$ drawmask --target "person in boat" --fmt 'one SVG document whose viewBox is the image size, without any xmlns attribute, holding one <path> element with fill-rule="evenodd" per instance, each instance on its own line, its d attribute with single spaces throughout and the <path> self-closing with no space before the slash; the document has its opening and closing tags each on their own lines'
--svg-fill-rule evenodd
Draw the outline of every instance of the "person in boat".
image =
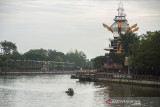
<svg viewBox="0 0 160 107">
<path fill-rule="evenodd" d="M 69 89 L 65 92 L 70 96 L 73 96 L 74 94 L 74 92 L 72 88 L 67 88 Z"/>
<path fill-rule="evenodd" d="M 71 88 L 68 89 L 69 92 L 73 92 L 73 89 Z"/>
</svg>

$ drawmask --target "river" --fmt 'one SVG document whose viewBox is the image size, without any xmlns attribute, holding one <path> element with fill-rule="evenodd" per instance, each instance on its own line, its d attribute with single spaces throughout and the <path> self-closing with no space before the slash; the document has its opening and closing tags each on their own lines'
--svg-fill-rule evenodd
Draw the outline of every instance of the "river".
<svg viewBox="0 0 160 107">
<path fill-rule="evenodd" d="M 143 101 L 139 102 L 142 104 L 136 106 L 148 105 L 149 107 L 153 107 L 159 105 L 160 89 L 160 88 L 156 88 L 143 86 L 130 85 L 122 84 L 111 83 L 95 82 L 80 82 L 76 79 L 70 79 L 70 75 L 66 75 L 44 74 L 37 74 L 33 75 L 12 75 L 0 76 L 0 107 L 115 107 L 115 105 L 107 103 L 106 104 L 106 100 L 116 98 L 124 99 L 128 100 L 128 98 L 137 100 L 137 98 L 143 98 Z M 69 96 L 64 92 L 69 88 L 73 88 L 75 92 L 73 96 Z M 126 106 L 124 105 L 115 103 L 117 107 Z M 132 106 L 134 105 L 129 105 Z"/>
</svg>

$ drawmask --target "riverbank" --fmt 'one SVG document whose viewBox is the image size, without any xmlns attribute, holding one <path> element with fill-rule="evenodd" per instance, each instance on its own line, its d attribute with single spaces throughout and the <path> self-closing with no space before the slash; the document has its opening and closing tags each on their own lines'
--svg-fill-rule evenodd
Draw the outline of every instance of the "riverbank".
<svg viewBox="0 0 160 107">
<path fill-rule="evenodd" d="M 128 79 L 114 79 L 100 78 L 94 78 L 96 79 L 92 79 L 92 81 L 99 82 L 106 82 L 115 83 L 126 84 L 139 85 L 145 86 L 158 87 L 160 88 L 160 82 L 158 81 L 153 81 L 139 80 L 134 80 L 130 79 L 132 80 Z"/>
<path fill-rule="evenodd" d="M 159 76 L 155 76 L 139 75 L 135 75 L 119 74 L 103 73 L 93 73 L 95 74 L 91 73 L 87 74 L 80 72 L 75 73 L 77 74 L 77 77 L 79 77 L 80 82 L 81 81 L 86 81 L 101 82 L 116 83 L 129 84 L 138 85 L 147 86 L 156 87 L 160 87 L 160 78 Z"/>
</svg>

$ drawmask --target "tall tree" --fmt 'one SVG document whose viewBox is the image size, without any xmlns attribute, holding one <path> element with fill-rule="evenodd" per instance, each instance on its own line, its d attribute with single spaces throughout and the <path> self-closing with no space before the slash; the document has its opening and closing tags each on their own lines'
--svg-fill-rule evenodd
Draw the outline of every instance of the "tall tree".
<svg viewBox="0 0 160 107">
<path fill-rule="evenodd" d="M 60 62 L 65 61 L 65 54 L 61 52 L 59 52 L 55 50 L 48 50 L 48 55 L 47 60 L 54 61 L 59 61 Z"/>
<path fill-rule="evenodd" d="M 44 60 L 42 61 L 46 60 L 48 55 L 47 50 L 43 49 L 33 49 L 35 50 L 31 50 L 25 53 L 24 52 L 24 57 L 29 60 Z"/>
<path fill-rule="evenodd" d="M 120 34 L 120 38 L 116 41 L 120 41 L 119 44 L 118 49 L 121 45 L 122 46 L 122 50 L 123 49 L 126 56 L 130 55 L 129 54 L 129 44 L 131 44 L 135 41 L 138 41 L 139 39 L 139 38 L 136 34 L 131 32 L 128 32 L 124 34 Z"/>
<path fill-rule="evenodd" d="M 131 45 L 130 46 L 132 50 L 133 53 L 134 51 L 134 54 L 131 54 L 131 56 L 132 66 L 137 70 L 139 74 L 152 75 L 160 75 L 160 65 L 159 61 L 160 57 L 160 48 L 159 50 L 160 44 L 160 31 L 155 31 L 157 32 L 147 32 L 147 34 L 142 35 L 141 41 L 138 43 L 137 44 L 135 43 Z"/>
<path fill-rule="evenodd" d="M 16 51 L 17 51 L 17 45 L 16 47 L 15 43 L 10 42 L 5 40 L 6 41 L 1 41 L 0 44 L 2 47 L 4 55 L 5 54 L 11 54 Z"/>
<path fill-rule="evenodd" d="M 79 68 L 85 68 L 86 60 L 86 56 L 82 51 L 74 50 L 76 51 L 71 51 L 66 54 L 66 60 L 69 62 L 75 63 L 75 65 Z"/>
<path fill-rule="evenodd" d="M 93 60 L 93 64 L 94 68 L 99 69 L 100 69 L 106 58 L 105 56 L 98 56 L 95 58 L 91 60 Z"/>
</svg>

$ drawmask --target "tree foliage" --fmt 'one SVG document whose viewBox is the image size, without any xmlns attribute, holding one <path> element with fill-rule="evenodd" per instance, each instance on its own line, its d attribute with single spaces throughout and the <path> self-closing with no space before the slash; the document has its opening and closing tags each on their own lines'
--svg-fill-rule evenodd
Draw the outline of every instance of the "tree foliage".
<svg viewBox="0 0 160 107">
<path fill-rule="evenodd" d="M 160 31 L 157 31 L 153 32 L 147 32 L 147 34 L 142 35 L 142 37 L 140 41 L 141 42 L 136 42 L 130 45 L 130 47 L 132 52 L 131 57 L 132 67 L 133 67 L 135 71 L 137 71 L 138 74 L 155 75 L 160 75 L 160 65 L 159 61 L 160 57 L 160 48 L 159 50 L 160 44 Z"/>
<path fill-rule="evenodd" d="M 25 54 L 20 54 L 17 50 L 17 48 L 15 44 L 11 42 L 4 41 L 4 43 L 2 40 L 1 44 L 5 54 L 0 55 L 0 68 L 2 68 L 2 70 L 6 70 L 7 71 L 9 69 L 14 68 L 23 70 L 27 69 L 40 69 L 40 66 L 44 65 L 45 60 L 46 61 L 50 62 L 48 66 L 51 68 L 59 69 L 60 70 L 64 69 L 64 66 L 70 69 L 74 67 L 74 69 L 78 69 L 82 68 L 85 69 L 87 65 L 88 66 L 91 66 L 91 63 L 87 62 L 86 61 L 86 56 L 84 53 L 84 52 L 76 50 L 75 51 L 71 51 L 65 54 L 62 52 L 57 52 L 59 51 L 48 49 L 50 50 L 42 49 L 32 49 L 27 52 L 23 53 Z M 13 67 L 10 66 L 12 65 Z M 43 65 L 42 63 L 43 61 Z M 28 68 L 27 67 L 28 65 Z"/>
<path fill-rule="evenodd" d="M 47 59 L 48 60 L 61 62 L 66 61 L 65 58 L 65 54 L 61 52 L 57 52 L 56 50 L 48 50 L 47 55 L 48 56 Z"/>
<path fill-rule="evenodd" d="M 3 54 L 11 54 L 16 51 L 17 51 L 17 45 L 16 47 L 15 43 L 10 42 L 5 40 L 6 41 L 1 41 L 0 44 L 2 46 L 3 50 Z"/>
<path fill-rule="evenodd" d="M 124 34 L 120 34 L 120 38 L 118 39 L 119 43 L 118 49 L 119 48 L 121 44 L 122 48 L 123 49 L 126 56 L 129 56 L 129 50 L 130 52 L 129 44 L 131 44 L 135 42 L 135 41 L 139 41 L 139 37 L 134 33 L 130 32 L 128 32 Z"/>
<path fill-rule="evenodd" d="M 79 68 L 85 68 L 86 62 L 86 56 L 82 51 L 74 50 L 76 51 L 71 51 L 66 54 L 66 61 L 72 62 L 76 64 L 75 65 Z"/>
<path fill-rule="evenodd" d="M 47 50 L 43 49 L 33 49 L 35 50 L 31 50 L 25 53 L 24 52 L 24 57 L 29 60 L 46 60 L 47 56 Z"/>
<path fill-rule="evenodd" d="M 114 62 L 117 63 L 115 62 L 122 63 L 124 62 L 125 54 L 121 53 L 110 53 L 109 56 L 111 60 L 112 58 L 112 62 Z"/>
<path fill-rule="evenodd" d="M 97 56 L 96 58 L 92 59 L 93 61 L 93 67 L 97 69 L 100 69 L 102 65 L 105 61 L 106 56 L 105 58 L 105 56 Z"/>
</svg>

